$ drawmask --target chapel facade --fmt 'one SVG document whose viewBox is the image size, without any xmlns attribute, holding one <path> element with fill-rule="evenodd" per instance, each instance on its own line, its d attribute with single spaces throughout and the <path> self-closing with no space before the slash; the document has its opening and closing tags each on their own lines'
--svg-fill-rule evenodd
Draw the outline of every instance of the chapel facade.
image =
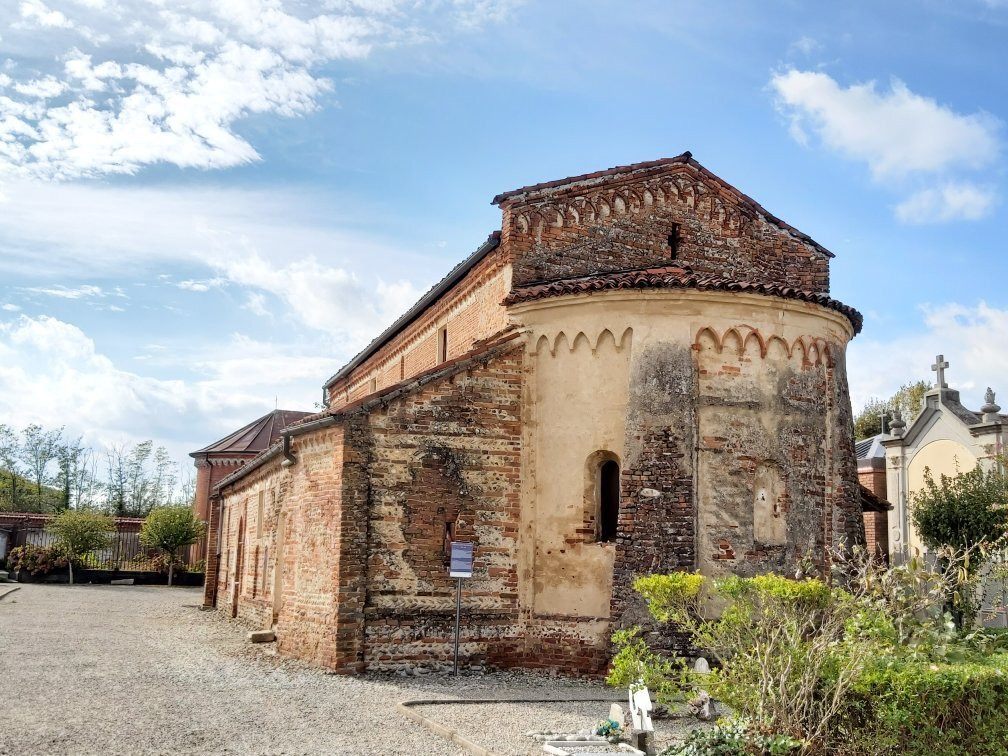
<svg viewBox="0 0 1008 756">
<path fill-rule="evenodd" d="M 597 672 L 607 663 L 610 631 L 636 616 L 631 582 L 636 575 L 681 569 L 717 574 L 791 573 L 807 557 L 824 567 L 832 545 L 864 541 L 845 364 L 846 344 L 861 328 L 861 315 L 829 296 L 829 251 L 702 167 L 688 154 L 525 187 L 493 198 L 503 215 L 500 229 L 323 386 L 325 410 L 285 427 L 278 442 L 218 483 L 211 506 L 205 604 L 276 633 L 279 651 L 347 673 L 450 664 L 455 595 L 446 560 L 453 539 L 475 544 L 475 573 L 462 590 L 462 662 Z"/>
</svg>

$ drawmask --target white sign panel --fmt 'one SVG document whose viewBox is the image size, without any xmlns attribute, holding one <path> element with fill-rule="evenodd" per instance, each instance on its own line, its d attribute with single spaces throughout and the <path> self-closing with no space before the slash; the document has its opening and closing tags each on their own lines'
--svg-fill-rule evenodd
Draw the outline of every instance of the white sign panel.
<svg viewBox="0 0 1008 756">
<path fill-rule="evenodd" d="M 455 578 L 471 578 L 473 570 L 473 544 L 470 542 L 451 542 L 450 577 Z"/>
</svg>

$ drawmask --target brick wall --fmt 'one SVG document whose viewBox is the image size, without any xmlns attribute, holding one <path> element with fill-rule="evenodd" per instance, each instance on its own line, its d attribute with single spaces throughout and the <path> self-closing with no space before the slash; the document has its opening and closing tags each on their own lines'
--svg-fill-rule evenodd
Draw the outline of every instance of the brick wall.
<svg viewBox="0 0 1008 756">
<path fill-rule="evenodd" d="M 884 467 L 874 468 L 876 467 L 860 466 L 857 468 L 858 482 L 867 488 L 880 499 L 885 500 L 887 495 L 887 487 L 886 472 Z"/>
<path fill-rule="evenodd" d="M 522 354 L 520 346 L 490 361 L 426 386 L 369 412 L 363 432 L 370 459 L 368 501 L 360 508 L 370 513 L 367 565 L 368 600 L 364 616 L 365 629 L 364 660 L 369 670 L 449 664 L 455 605 L 455 582 L 447 575 L 446 527 L 451 527 L 456 539 L 475 543 L 476 573 L 464 583 L 462 656 L 469 660 L 491 661 L 514 641 L 517 615 L 517 554 L 520 460 L 520 413 Z"/>
<path fill-rule="evenodd" d="M 674 257 L 668 241 L 670 234 L 677 233 L 678 241 L 674 259 L 700 272 L 723 275 L 735 280 L 771 282 L 817 292 L 829 291 L 828 257 L 824 252 L 736 200 L 735 194 L 708 174 L 688 165 L 679 164 L 652 171 L 611 178 L 594 186 L 564 186 L 503 202 L 508 253 L 514 265 L 515 286 L 546 280 L 668 264 Z"/>
<path fill-rule="evenodd" d="M 281 653 L 311 660 L 339 672 L 446 665 L 451 659 L 456 584 L 448 577 L 445 556 L 445 523 L 453 525 L 456 539 L 474 542 L 477 570 L 464 587 L 462 654 L 469 663 L 515 657 L 517 640 L 517 558 L 522 348 L 513 344 L 503 352 L 491 350 L 483 361 L 447 366 L 444 375 L 402 395 L 352 412 L 335 425 L 293 438 L 296 465 L 284 469 L 279 455 L 225 490 L 221 564 L 216 571 L 218 608 L 259 628 L 272 626 L 278 550 L 282 552 L 283 597 L 275 628 Z M 285 516 L 283 547 L 277 547 L 280 516 Z M 259 522 L 259 492 L 264 496 L 262 528 Z"/>
<path fill-rule="evenodd" d="M 742 337 L 732 329 L 720 340 L 704 331 L 697 338 L 699 437 L 699 563 L 719 572 L 749 575 L 770 571 L 790 575 L 808 554 L 822 571 L 828 568 L 828 550 L 843 541 L 849 544 L 863 542 L 849 406 L 841 349 L 817 339 L 800 339 L 789 345 L 778 339 Z M 763 357 L 761 344 L 768 344 Z"/>
<path fill-rule="evenodd" d="M 863 515 L 866 547 L 869 553 L 887 561 L 889 552 L 888 529 L 888 512 L 865 511 Z"/>
<path fill-rule="evenodd" d="M 348 604 L 340 590 L 340 555 L 340 548 L 344 462 L 343 427 L 335 426 L 298 438 L 294 448 L 299 462 L 292 468 L 282 468 L 280 455 L 240 479 L 237 485 L 224 491 L 223 522 L 220 564 L 217 570 L 217 607 L 225 614 L 241 618 L 253 627 L 266 628 L 273 626 L 275 582 L 280 569 L 281 599 L 275 625 L 281 653 L 307 659 L 338 670 L 346 663 L 335 640 Z M 283 517 L 283 540 L 278 538 Z M 262 521 L 258 504 L 262 493 Z"/>
</svg>

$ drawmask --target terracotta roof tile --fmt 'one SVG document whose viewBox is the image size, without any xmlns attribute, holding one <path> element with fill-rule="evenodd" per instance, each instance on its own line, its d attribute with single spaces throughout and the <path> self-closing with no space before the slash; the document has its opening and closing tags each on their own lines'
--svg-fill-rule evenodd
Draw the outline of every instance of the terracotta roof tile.
<svg viewBox="0 0 1008 756">
<path fill-rule="evenodd" d="M 508 305 L 556 296 L 631 289 L 672 288 L 691 289 L 703 291 L 719 291 L 752 293 L 814 303 L 834 310 L 846 316 L 853 326 L 855 334 L 860 332 L 863 322 L 862 315 L 855 309 L 823 294 L 775 284 L 733 280 L 716 276 L 696 274 L 686 266 L 668 266 L 562 279 L 513 289 L 505 300 Z"/>
<path fill-rule="evenodd" d="M 279 438 L 283 429 L 311 414 L 307 412 L 286 410 L 274 410 L 210 445 L 189 454 L 193 456 L 208 454 L 257 454 L 266 449 Z"/>
</svg>

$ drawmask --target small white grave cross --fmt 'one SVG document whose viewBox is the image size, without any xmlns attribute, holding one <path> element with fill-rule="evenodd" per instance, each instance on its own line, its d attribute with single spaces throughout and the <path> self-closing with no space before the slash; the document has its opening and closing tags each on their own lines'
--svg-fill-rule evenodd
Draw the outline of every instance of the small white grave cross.
<svg viewBox="0 0 1008 756">
<path fill-rule="evenodd" d="M 635 686 L 630 688 L 629 697 L 629 705 L 634 729 L 643 732 L 649 732 L 653 731 L 653 725 L 649 713 L 653 708 L 647 687 L 642 686 L 635 690 Z"/>
<path fill-rule="evenodd" d="M 940 389 L 947 388 L 944 378 L 944 370 L 949 367 L 949 363 L 944 361 L 944 355 L 938 354 L 935 362 L 930 368 L 937 373 L 937 387 Z"/>
</svg>

